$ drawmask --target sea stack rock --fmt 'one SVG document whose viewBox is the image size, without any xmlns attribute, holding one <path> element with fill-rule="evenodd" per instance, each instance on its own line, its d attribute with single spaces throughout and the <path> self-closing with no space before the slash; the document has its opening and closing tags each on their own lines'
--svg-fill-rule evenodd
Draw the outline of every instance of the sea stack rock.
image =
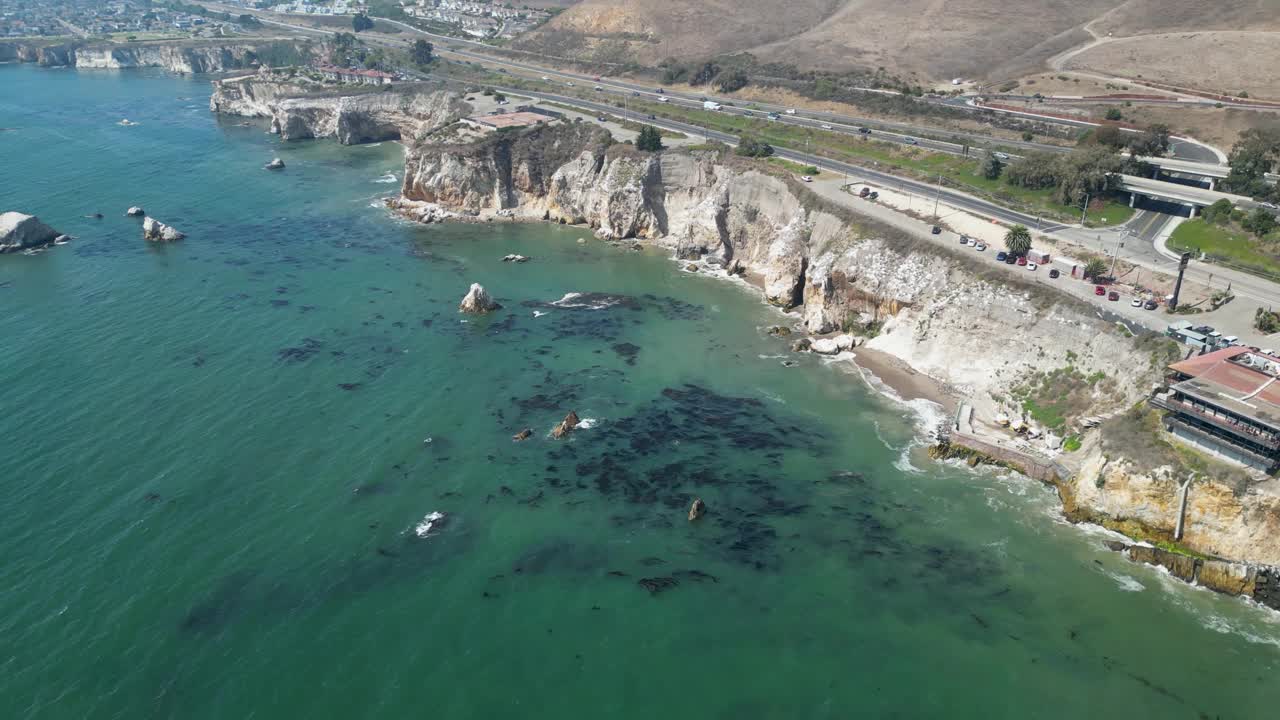
<svg viewBox="0 0 1280 720">
<path fill-rule="evenodd" d="M 496 303 L 487 292 L 484 287 L 477 283 L 473 283 L 468 292 L 461 302 L 459 308 L 460 312 L 475 314 L 484 314 L 501 308 L 500 304 Z"/>
<path fill-rule="evenodd" d="M 144 239 L 155 242 L 174 242 L 182 239 L 186 236 L 174 228 L 158 221 L 148 216 L 144 218 L 143 229 L 143 235 Z"/>
<path fill-rule="evenodd" d="M 138 206 L 130 206 L 124 215 L 131 217 L 140 217 L 145 215 L 144 209 Z"/>
<path fill-rule="evenodd" d="M 285 163 L 279 158 L 274 158 L 268 163 L 264 167 L 268 170 L 281 170 L 285 168 Z"/>
<path fill-rule="evenodd" d="M 688 515 L 688 520 L 692 522 L 697 520 L 705 514 L 706 510 L 706 506 L 703 500 L 700 498 L 695 498 L 691 505 Z"/>
<path fill-rule="evenodd" d="M 575 412 L 571 410 L 566 416 L 563 421 L 554 428 L 552 432 L 552 437 L 557 439 L 565 437 L 577 427 L 581 420 Z"/>
<path fill-rule="evenodd" d="M 0 253 L 20 251 L 29 248 L 46 246 L 53 242 L 60 234 L 55 230 L 41 222 L 36 216 L 11 211 L 0 214 Z"/>
</svg>

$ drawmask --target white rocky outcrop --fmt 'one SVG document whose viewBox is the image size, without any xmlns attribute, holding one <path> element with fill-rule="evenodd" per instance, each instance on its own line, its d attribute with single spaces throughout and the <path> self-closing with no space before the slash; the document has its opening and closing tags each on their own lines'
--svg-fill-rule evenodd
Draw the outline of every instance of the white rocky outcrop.
<svg viewBox="0 0 1280 720">
<path fill-rule="evenodd" d="M 214 90 L 210 100 L 210 110 L 221 114 L 271 118 L 271 130 L 285 140 L 332 138 L 343 144 L 355 144 L 424 137 L 452 123 L 470 113 L 470 107 L 457 92 L 441 91 L 426 92 L 398 90 L 341 94 L 330 88 L 294 79 L 248 76 L 214 82 Z"/>
<path fill-rule="evenodd" d="M 834 338 L 819 338 L 811 342 L 810 349 L 813 353 L 828 355 L 834 355 L 841 351 L 839 346 Z"/>
<path fill-rule="evenodd" d="M 277 157 L 273 159 L 264 166 L 264 169 L 271 170 L 283 170 L 286 166 L 283 160 Z"/>
<path fill-rule="evenodd" d="M 497 303 L 479 283 L 473 283 L 459 305 L 459 311 L 464 313 L 479 314 L 489 313 L 502 307 Z"/>
<path fill-rule="evenodd" d="M 60 235 L 57 231 L 42 222 L 35 216 L 13 211 L 0 213 L 0 253 L 17 251 L 52 244 Z"/>
<path fill-rule="evenodd" d="M 173 242 L 184 239 L 186 235 L 170 226 L 156 220 L 148 216 L 144 218 L 143 227 L 143 235 L 144 239 L 154 242 Z"/>
<path fill-rule="evenodd" d="M 131 206 L 126 211 L 125 215 L 131 217 L 140 217 L 145 215 L 145 212 L 143 208 L 139 206 Z"/>
</svg>

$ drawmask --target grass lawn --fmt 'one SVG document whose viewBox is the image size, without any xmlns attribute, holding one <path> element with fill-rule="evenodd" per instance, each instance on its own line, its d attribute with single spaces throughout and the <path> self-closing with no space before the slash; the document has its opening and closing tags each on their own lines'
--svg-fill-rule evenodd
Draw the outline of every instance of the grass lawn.
<svg viewBox="0 0 1280 720">
<path fill-rule="evenodd" d="M 1274 231 L 1261 239 L 1232 225 L 1226 226 L 1208 223 L 1202 217 L 1182 223 L 1168 240 L 1169 247 L 1181 251 L 1203 252 L 1209 258 L 1225 262 L 1245 270 L 1280 276 L 1280 231 Z"/>
<path fill-rule="evenodd" d="M 776 157 L 769 157 L 768 162 L 772 164 L 777 165 L 793 173 L 800 175 L 816 175 L 821 172 L 818 168 L 805 165 Z"/>
</svg>

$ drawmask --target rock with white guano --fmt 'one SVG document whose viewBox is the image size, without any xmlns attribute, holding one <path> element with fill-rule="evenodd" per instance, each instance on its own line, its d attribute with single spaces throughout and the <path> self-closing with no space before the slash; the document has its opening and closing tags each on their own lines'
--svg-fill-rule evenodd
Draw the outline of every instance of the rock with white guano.
<svg viewBox="0 0 1280 720">
<path fill-rule="evenodd" d="M 473 283 L 461 302 L 459 308 L 460 312 L 476 314 L 488 313 L 501 308 L 500 304 L 493 300 L 483 286 L 478 283 Z"/>
<path fill-rule="evenodd" d="M 183 239 L 185 235 L 171 226 L 167 225 L 148 216 L 144 218 L 143 227 L 143 235 L 144 239 L 154 242 L 173 242 Z"/>
<path fill-rule="evenodd" d="M 53 242 L 60 235 L 57 231 L 40 221 L 36 216 L 11 211 L 0 214 L 0 253 L 5 252 L 18 251 L 29 248 L 45 246 Z"/>
<path fill-rule="evenodd" d="M 280 170 L 285 168 L 285 164 L 282 159 L 278 158 L 273 158 L 270 162 L 265 165 L 265 169 L 272 170 Z"/>
<path fill-rule="evenodd" d="M 143 208 L 138 206 L 131 206 L 126 211 L 125 215 L 131 217 L 140 217 L 145 215 L 145 212 Z"/>
</svg>

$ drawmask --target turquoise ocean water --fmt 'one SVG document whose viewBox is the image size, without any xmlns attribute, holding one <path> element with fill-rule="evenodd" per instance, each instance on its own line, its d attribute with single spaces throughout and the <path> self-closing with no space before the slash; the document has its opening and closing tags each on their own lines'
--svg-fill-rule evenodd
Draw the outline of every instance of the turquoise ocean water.
<svg viewBox="0 0 1280 720">
<path fill-rule="evenodd" d="M 886 399 L 843 368 L 809 358 L 783 368 L 784 343 L 761 332 L 780 317 L 739 285 L 680 272 L 662 255 L 576 242 L 583 230 L 541 226 L 407 226 L 374 202 L 397 189 L 402 151 L 396 144 L 347 148 L 325 141 L 282 145 L 262 127 L 209 114 L 207 80 L 143 71 L 71 71 L 0 65 L 0 128 L 0 187 L 0 208 L 32 212 L 77 240 L 38 256 L 0 256 L 0 717 L 9 718 L 851 718 L 1277 717 L 1280 620 L 1243 602 L 1181 585 L 1102 549 L 1101 534 L 1061 523 L 1051 491 L 1020 477 L 935 465 L 921 453 L 919 410 Z M 124 209 L 135 203 L 189 234 L 182 244 L 149 247 Z M 478 280 L 506 306 L 488 319 L 463 320 L 456 301 Z M 570 408 L 593 422 L 564 443 L 546 435 Z M 419 539 L 413 527 L 433 510 L 449 514 L 441 530 Z M 695 494 L 711 511 L 694 525 L 684 517 Z M 276 154 L 289 165 L 282 174 L 260 169 Z M 525 265 L 500 262 L 511 251 L 536 258 Z M 534 437 L 517 445 L 510 435 L 527 426 Z"/>
</svg>

